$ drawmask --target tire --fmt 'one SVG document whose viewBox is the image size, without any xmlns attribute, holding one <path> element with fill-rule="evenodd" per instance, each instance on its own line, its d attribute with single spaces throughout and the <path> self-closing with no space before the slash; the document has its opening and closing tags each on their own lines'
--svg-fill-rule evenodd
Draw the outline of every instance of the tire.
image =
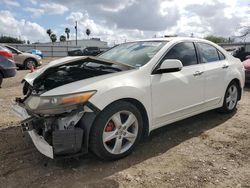
<svg viewBox="0 0 250 188">
<path fill-rule="evenodd" d="M 230 113 L 234 111 L 235 111 L 238 101 L 239 95 L 239 85 L 234 81 L 232 81 L 227 88 L 225 93 L 223 105 L 219 110 L 219 112 L 226 113 Z"/>
<path fill-rule="evenodd" d="M 125 157 L 130 154 L 138 143 L 142 134 L 143 122 L 142 117 L 139 110 L 132 104 L 124 101 L 118 101 L 111 104 L 107 107 L 99 114 L 94 123 L 90 135 L 90 148 L 95 155 L 97 155 L 100 159 L 107 160 L 116 160 Z"/>
<path fill-rule="evenodd" d="M 0 71 L 0 89 L 2 84 L 3 78 L 3 76 Z"/>
<path fill-rule="evenodd" d="M 30 69 L 31 64 L 35 69 L 37 66 L 37 64 L 35 60 L 30 58 L 29 58 L 25 60 L 24 65 L 24 66 L 26 70 Z"/>
</svg>

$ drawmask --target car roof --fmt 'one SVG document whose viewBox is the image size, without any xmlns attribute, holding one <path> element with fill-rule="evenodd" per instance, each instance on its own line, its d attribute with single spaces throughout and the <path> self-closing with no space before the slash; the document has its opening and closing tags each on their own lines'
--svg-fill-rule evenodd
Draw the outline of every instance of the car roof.
<svg viewBox="0 0 250 188">
<path fill-rule="evenodd" d="M 136 41 L 140 41 L 144 42 L 143 41 L 147 42 L 154 41 L 164 41 L 168 42 L 173 41 L 179 42 L 177 41 L 193 41 L 206 42 L 210 42 L 207 40 L 198 38 L 188 37 L 163 37 L 161 38 L 154 38 L 146 39 L 134 40 Z"/>
<path fill-rule="evenodd" d="M 11 51 L 3 45 L 0 44 L 0 49 L 6 50 Z"/>
</svg>

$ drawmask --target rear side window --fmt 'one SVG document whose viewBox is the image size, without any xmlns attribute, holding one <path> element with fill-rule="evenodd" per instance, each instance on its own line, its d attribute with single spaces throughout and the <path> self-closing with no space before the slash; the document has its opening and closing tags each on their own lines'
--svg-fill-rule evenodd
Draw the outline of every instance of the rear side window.
<svg viewBox="0 0 250 188">
<path fill-rule="evenodd" d="M 224 54 L 223 54 L 218 50 L 217 50 L 219 55 L 219 59 L 222 60 L 226 59 L 225 58 Z"/>
<path fill-rule="evenodd" d="M 177 44 L 172 48 L 170 50 L 166 55 L 163 60 L 170 59 L 177 59 L 181 61 L 183 65 L 184 66 L 188 66 L 198 64 L 198 62 L 195 48 L 193 42 L 184 42 Z"/>
<path fill-rule="evenodd" d="M 203 63 L 207 63 L 211 62 L 218 61 L 220 60 L 218 50 L 216 48 L 211 45 L 204 43 L 198 43 L 200 55 L 201 57 L 201 62 Z"/>
</svg>

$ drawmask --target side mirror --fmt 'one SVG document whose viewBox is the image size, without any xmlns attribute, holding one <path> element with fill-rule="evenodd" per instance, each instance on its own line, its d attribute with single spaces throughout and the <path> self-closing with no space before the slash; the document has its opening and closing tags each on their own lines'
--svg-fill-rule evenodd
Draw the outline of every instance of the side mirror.
<svg viewBox="0 0 250 188">
<path fill-rule="evenodd" d="M 176 59 L 166 59 L 168 60 L 164 60 L 161 65 L 160 67 L 155 70 L 154 70 L 153 74 L 160 74 L 167 73 L 176 72 L 180 71 L 183 67 L 183 65 L 181 61 Z"/>
</svg>

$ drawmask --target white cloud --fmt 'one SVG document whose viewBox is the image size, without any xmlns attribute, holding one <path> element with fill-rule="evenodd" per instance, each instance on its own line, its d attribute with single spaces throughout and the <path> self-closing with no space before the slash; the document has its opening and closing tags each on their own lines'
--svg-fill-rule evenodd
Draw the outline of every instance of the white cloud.
<svg viewBox="0 0 250 188">
<path fill-rule="evenodd" d="M 4 3 L 9 6 L 19 7 L 20 5 L 17 1 L 13 0 L 4 0 Z"/>
<path fill-rule="evenodd" d="M 40 6 L 36 6 L 36 8 L 32 7 L 24 7 L 24 11 L 32 13 L 32 17 L 35 18 L 35 17 L 39 17 L 45 14 L 45 13 L 51 15 L 59 15 L 63 14 L 68 11 L 68 8 L 65 6 L 60 4 L 54 3 L 42 3 L 44 4 L 40 4 Z M 30 0 L 33 5 L 37 5 L 37 2 L 33 0 Z"/>
<path fill-rule="evenodd" d="M 28 0 L 32 3 L 30 4 L 37 5 L 37 1 L 35 0 Z"/>
<path fill-rule="evenodd" d="M 111 45 L 123 42 L 128 41 L 134 40 L 139 38 L 152 37 L 154 33 L 150 32 L 146 37 L 144 32 L 140 30 L 134 29 L 123 29 L 117 28 L 117 26 L 116 25 L 110 26 L 106 26 L 106 23 L 101 22 L 99 23 L 95 22 L 94 20 L 90 18 L 89 14 L 86 11 L 85 13 L 79 12 L 73 12 L 68 16 L 66 18 L 67 23 L 69 24 L 64 26 L 67 27 L 71 28 L 70 38 L 75 40 L 75 30 L 74 28 L 76 20 L 78 23 L 78 39 L 87 38 L 87 36 L 85 32 L 88 27 L 91 31 L 91 33 L 90 37 L 96 37 L 100 38 L 105 41 L 108 41 L 109 45 Z"/>
<path fill-rule="evenodd" d="M 64 34 L 65 26 L 71 29 L 71 34 L 72 40 L 75 34 L 74 28 L 75 22 L 78 19 L 78 28 L 79 38 L 87 38 L 85 32 L 86 28 L 91 28 L 91 37 L 98 37 L 111 43 L 116 42 L 122 42 L 135 39 L 152 37 L 153 35 L 162 36 L 168 34 L 177 34 L 181 36 L 190 36 L 192 32 L 196 37 L 203 37 L 209 34 L 219 35 L 225 37 L 237 35 L 240 28 L 245 25 L 249 25 L 248 21 L 250 18 L 250 6 L 241 0 L 189 0 L 187 1 L 179 0 L 95 0 L 91 1 L 87 0 L 76 0 L 72 1 L 66 0 L 45 0 L 41 1 L 33 0 L 29 0 L 30 4 L 28 8 L 23 7 L 25 11 L 30 12 L 34 19 L 45 15 L 62 15 L 62 20 L 65 19 L 65 23 L 60 23 L 63 27 L 55 24 L 53 30 L 56 34 Z M 68 12 L 68 16 L 64 17 L 66 12 Z M 53 16 L 49 22 L 53 22 Z M 12 4 L 17 1 L 11 0 Z"/>
<path fill-rule="evenodd" d="M 145 34 L 141 37 L 151 36 L 152 33 L 161 36 L 169 33 L 189 36 L 192 32 L 196 36 L 203 37 L 208 34 L 220 35 L 226 37 L 236 35 L 238 29 L 245 24 L 250 18 L 250 6 L 241 0 L 190 0 L 186 1 L 180 0 L 146 0 L 142 1 L 138 0 L 95 0 L 91 1 L 87 0 L 76 0 L 72 1 L 64 0 L 53 0 L 53 2 L 57 2 L 66 6 L 75 11 L 87 12 L 89 16 L 99 28 L 105 26 L 106 29 L 116 32 L 118 31 L 123 31 L 126 35 L 130 36 L 130 32 L 136 30 L 141 31 Z M 85 24 L 88 22 L 86 19 Z"/>
<path fill-rule="evenodd" d="M 0 34 L 4 34 L 5 35 L 19 38 L 19 37 L 23 40 L 29 40 L 33 42 L 42 41 L 47 40 L 47 36 L 46 31 L 43 27 L 38 24 L 34 22 L 31 22 L 23 19 L 19 20 L 15 19 L 15 17 L 8 11 L 0 11 L 0 16 L 1 14 L 0 21 L 0 26 L 1 24 L 0 30 Z"/>
<path fill-rule="evenodd" d="M 54 14 L 63 14 L 68 11 L 68 8 L 66 6 L 56 3 L 43 3 L 45 4 L 41 4 L 40 7 L 44 9 L 44 11 L 45 11 L 49 14 L 53 15 Z"/>
<path fill-rule="evenodd" d="M 44 9 L 36 8 L 28 7 L 24 9 L 26 11 L 32 13 L 33 17 L 39 17 L 44 14 L 45 10 L 44 12 Z"/>
</svg>

